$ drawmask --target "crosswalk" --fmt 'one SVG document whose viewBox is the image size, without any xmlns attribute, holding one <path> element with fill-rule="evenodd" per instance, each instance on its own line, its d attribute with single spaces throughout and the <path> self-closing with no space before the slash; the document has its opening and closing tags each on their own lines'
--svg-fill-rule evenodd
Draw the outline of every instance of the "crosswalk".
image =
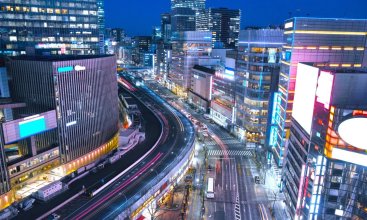
<svg viewBox="0 0 367 220">
<path fill-rule="evenodd" d="M 253 152 L 249 150 L 208 150 L 208 155 L 211 156 L 222 156 L 226 155 L 231 156 L 253 156 Z"/>
</svg>

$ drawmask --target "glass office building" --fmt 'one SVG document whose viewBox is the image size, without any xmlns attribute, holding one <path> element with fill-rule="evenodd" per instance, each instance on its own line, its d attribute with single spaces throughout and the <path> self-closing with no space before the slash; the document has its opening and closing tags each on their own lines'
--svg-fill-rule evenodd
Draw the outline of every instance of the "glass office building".
<svg viewBox="0 0 367 220">
<path fill-rule="evenodd" d="M 196 30 L 205 31 L 211 31 L 212 35 L 213 47 L 216 48 L 235 48 L 238 44 L 238 39 L 240 30 L 241 10 L 237 9 L 237 10 L 233 9 L 223 8 L 209 8 L 209 9 L 201 12 L 197 14 L 196 25 Z"/>
<path fill-rule="evenodd" d="M 103 0 L 86 0 L 82 1 L 64 0 L 24 0 L 20 1 L 14 0 L 2 0 L 0 3 L 0 52 L 11 56 L 35 52 L 51 54 L 71 54 L 75 55 L 92 54 L 99 54 L 103 52 L 104 12 L 104 4 Z"/>
<path fill-rule="evenodd" d="M 366 66 L 367 62 L 365 54 L 367 34 L 367 20 L 343 19 L 321 18 L 304 18 L 300 17 L 290 19 L 285 21 L 284 42 L 279 80 L 279 88 L 278 90 L 280 99 L 276 107 L 276 122 L 277 126 L 276 145 L 274 149 L 274 153 L 278 166 L 283 166 L 284 147 L 290 133 L 291 116 L 292 112 L 295 86 L 295 81 L 297 74 L 297 64 L 300 62 L 316 62 L 319 66 L 332 67 L 357 67 Z"/>
<path fill-rule="evenodd" d="M 280 54 L 283 43 L 283 30 L 279 29 L 249 29 L 240 32 L 239 43 L 236 68 L 237 72 L 236 77 L 236 123 L 238 132 L 237 136 L 249 143 L 256 143 L 264 145 L 267 133 L 267 127 L 271 126 L 268 122 L 268 114 L 272 109 L 268 106 L 274 92 L 274 82 L 272 87 L 272 80 L 278 80 L 280 61 Z M 240 137 L 243 132 L 245 137 Z"/>
<path fill-rule="evenodd" d="M 205 9 L 205 6 L 206 0 L 171 0 L 171 16 L 172 32 L 191 31 L 195 31 L 196 29 L 196 14 Z"/>
</svg>

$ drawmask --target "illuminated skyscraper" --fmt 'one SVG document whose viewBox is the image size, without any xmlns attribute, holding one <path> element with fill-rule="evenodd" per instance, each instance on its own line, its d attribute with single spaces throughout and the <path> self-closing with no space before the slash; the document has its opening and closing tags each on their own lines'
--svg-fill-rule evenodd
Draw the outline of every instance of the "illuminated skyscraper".
<svg viewBox="0 0 367 220">
<path fill-rule="evenodd" d="M 196 25 L 196 30 L 201 31 L 212 31 L 212 36 L 213 46 L 216 47 L 235 48 L 238 44 L 238 39 L 240 30 L 241 10 L 237 9 L 237 10 L 225 8 L 210 8 L 207 10 L 203 10 L 197 14 Z"/>
<path fill-rule="evenodd" d="M 367 140 L 366 136 L 367 122 L 367 73 L 361 69 L 348 69 L 317 67 L 317 64 L 307 63 L 298 63 L 289 140 L 286 145 L 287 152 L 283 169 L 283 188 L 288 207 L 293 219 L 367 219 L 365 208 L 367 204 L 366 196 L 367 192 L 366 182 L 367 176 Z"/>
<path fill-rule="evenodd" d="M 16 55 L 28 53 L 33 53 L 34 47 L 39 53 L 58 54 L 73 54 L 77 55 L 86 54 L 96 54 L 103 53 L 103 43 L 104 21 L 104 0 L 77 1 L 69 0 L 35 1 L 26 1 L 9 0 L 5 1 L 0 1 L 0 52 L 9 55 Z"/>
<path fill-rule="evenodd" d="M 173 32 L 188 31 L 195 31 L 196 29 L 196 14 L 200 12 L 201 10 L 205 9 L 205 6 L 206 0 L 171 0 L 171 12 L 172 30 Z"/>
<path fill-rule="evenodd" d="M 290 133 L 291 117 L 293 104 L 295 85 L 295 81 L 297 74 L 297 64 L 300 62 L 309 62 L 318 63 L 317 66 L 334 67 L 356 67 L 367 66 L 367 60 L 365 55 L 367 35 L 367 20 L 341 19 L 317 18 L 293 18 L 285 21 L 284 42 L 279 80 L 279 90 L 280 100 L 277 105 L 276 120 L 277 127 L 276 144 L 274 151 L 275 158 L 279 166 L 283 166 L 284 147 Z"/>
</svg>

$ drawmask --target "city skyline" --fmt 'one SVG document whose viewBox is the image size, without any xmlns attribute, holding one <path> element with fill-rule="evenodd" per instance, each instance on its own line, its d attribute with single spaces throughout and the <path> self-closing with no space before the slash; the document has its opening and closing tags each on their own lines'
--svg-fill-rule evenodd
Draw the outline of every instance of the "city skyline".
<svg viewBox="0 0 367 220">
<path fill-rule="evenodd" d="M 264 27 L 270 25 L 281 25 L 287 19 L 291 17 L 305 17 L 342 18 L 365 19 L 367 16 L 364 9 L 367 8 L 367 2 L 362 0 L 356 0 L 355 4 L 343 4 L 345 2 L 341 0 L 332 1 L 330 0 L 321 1 L 313 0 L 308 1 L 304 0 L 294 2 L 290 2 L 286 4 L 282 1 L 275 1 L 278 5 L 277 13 L 274 13 L 274 7 L 269 7 L 269 5 L 273 5 L 274 1 L 266 0 L 260 2 L 252 0 L 246 1 L 207 0 L 206 7 L 224 7 L 232 9 L 241 9 L 242 13 L 241 24 L 241 29 L 247 26 L 259 26 Z M 131 36 L 146 35 L 151 35 L 153 26 L 160 26 L 160 14 L 170 11 L 170 0 L 161 0 L 161 4 L 149 5 L 151 1 L 145 0 L 141 0 L 127 4 L 110 1 L 105 1 L 106 21 L 106 27 L 119 27 L 125 29 L 126 33 Z M 264 15 L 259 16 L 259 8 Z M 147 4 L 149 7 L 140 7 Z M 342 3 L 343 7 L 339 7 Z M 135 21 L 133 22 L 125 22 L 127 21 Z M 138 11 L 141 13 L 136 13 Z"/>
</svg>

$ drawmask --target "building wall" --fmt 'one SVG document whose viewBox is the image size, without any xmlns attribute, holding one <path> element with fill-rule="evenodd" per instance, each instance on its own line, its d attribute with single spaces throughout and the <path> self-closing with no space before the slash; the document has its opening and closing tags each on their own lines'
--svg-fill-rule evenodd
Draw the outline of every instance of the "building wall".
<svg viewBox="0 0 367 220">
<path fill-rule="evenodd" d="M 5 41 L 5 45 L 0 45 L 4 49 L 6 44 L 5 54 L 10 55 L 17 55 L 26 53 L 26 47 L 32 48 L 35 46 L 40 49 L 51 50 L 55 53 L 76 54 L 100 54 L 101 40 L 103 41 L 103 31 L 99 31 L 104 27 L 104 14 L 103 1 L 97 0 L 78 2 L 70 0 L 59 0 L 47 1 L 47 5 L 44 1 L 35 1 L 33 5 L 24 1 L 7 0 L 0 3 L 0 26 L 1 30 L 0 37 Z"/>
<path fill-rule="evenodd" d="M 237 107 L 236 124 L 245 130 L 247 142 L 265 144 L 267 132 L 267 127 L 271 125 L 268 121 L 268 113 L 272 111 L 272 106 L 268 106 L 272 92 L 271 88 L 272 78 L 276 77 L 278 68 L 280 64 L 280 53 L 283 42 L 283 30 L 279 29 L 260 29 L 258 30 L 247 30 L 241 31 L 240 36 L 237 60 L 236 61 L 236 103 Z"/>
<path fill-rule="evenodd" d="M 186 32 L 182 32 L 173 39 L 172 52 L 172 61 L 170 69 L 169 78 L 175 85 L 176 87 L 180 87 L 181 91 L 185 93 L 189 87 L 190 77 L 191 68 L 199 62 L 199 58 L 208 57 L 211 51 L 211 32 L 202 32 L 188 31 Z"/>
<path fill-rule="evenodd" d="M 279 92 L 281 99 L 278 108 L 277 117 L 281 119 L 277 128 L 278 137 L 275 149 L 276 160 L 279 166 L 283 165 L 284 148 L 286 140 L 289 136 L 290 119 L 292 112 L 292 102 L 294 98 L 295 81 L 297 73 L 297 64 L 300 62 L 310 62 L 319 63 L 319 66 L 338 67 L 361 67 L 365 58 L 366 42 L 367 20 L 339 19 L 305 18 L 293 18 L 285 21 L 285 25 L 284 40 L 285 44 L 282 51 L 282 61 L 279 80 Z"/>
</svg>

